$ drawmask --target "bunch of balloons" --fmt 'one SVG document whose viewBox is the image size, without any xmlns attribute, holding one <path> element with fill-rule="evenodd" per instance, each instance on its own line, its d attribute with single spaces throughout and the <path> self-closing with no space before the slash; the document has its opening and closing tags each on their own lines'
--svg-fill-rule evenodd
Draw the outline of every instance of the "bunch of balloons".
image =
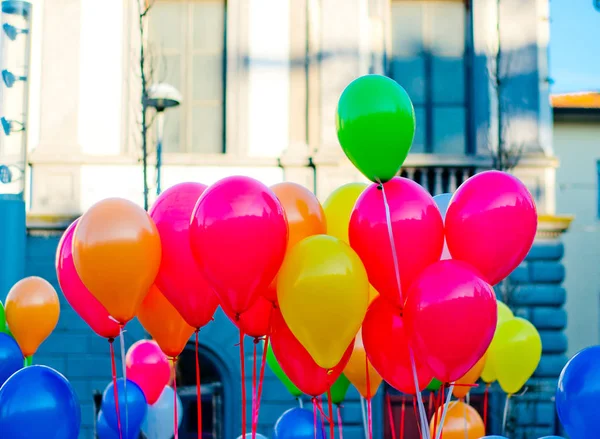
<svg viewBox="0 0 600 439">
<path fill-rule="evenodd" d="M 182 403 L 175 391 L 169 384 L 174 372 L 173 366 L 156 341 L 144 340 L 135 343 L 128 349 L 125 360 L 127 371 L 127 379 L 120 378 L 116 380 L 117 386 L 116 397 L 114 389 L 115 382 L 109 384 L 103 393 L 102 408 L 97 418 L 97 427 L 99 439 L 118 438 L 121 430 L 125 439 L 137 439 L 141 430 L 148 439 L 170 439 L 174 433 L 174 418 L 178 418 L 177 429 L 181 422 L 182 414 Z"/>
</svg>

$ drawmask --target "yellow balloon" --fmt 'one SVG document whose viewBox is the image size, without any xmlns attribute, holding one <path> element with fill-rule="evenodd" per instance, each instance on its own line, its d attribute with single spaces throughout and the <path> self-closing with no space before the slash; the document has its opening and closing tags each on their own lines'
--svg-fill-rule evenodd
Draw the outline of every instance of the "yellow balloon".
<svg viewBox="0 0 600 439">
<path fill-rule="evenodd" d="M 503 323 L 514 318 L 514 314 L 513 313 L 507 305 L 502 302 L 498 300 L 497 301 L 497 327 L 498 327 Z"/>
<path fill-rule="evenodd" d="M 354 348 L 350 358 L 343 372 L 346 377 L 354 386 L 365 399 L 371 399 L 376 393 L 383 379 L 369 362 L 368 364 L 368 372 L 369 380 L 367 384 L 367 360 L 362 338 L 362 331 L 360 330 L 355 339 Z"/>
<path fill-rule="evenodd" d="M 366 271 L 359 257 L 347 244 L 336 238 L 325 235 L 316 235 L 304 239 L 294 246 L 287 254 L 278 275 L 277 290 L 278 303 L 284 319 L 291 331 L 320 367 L 330 369 L 336 366 L 361 327 L 369 302 L 369 284 Z"/>
<path fill-rule="evenodd" d="M 323 205 L 327 224 L 327 234 L 335 237 L 349 244 L 348 232 L 349 224 L 352 211 L 357 200 L 362 193 L 369 185 L 362 183 L 350 183 L 340 187 L 330 194 Z"/>
<path fill-rule="evenodd" d="M 508 394 L 516 394 L 533 374 L 540 362 L 542 351 L 541 337 L 535 326 L 528 321 L 518 317 L 503 323 L 497 330 L 495 344 L 489 354 L 492 365 L 496 373 L 498 382 L 503 390 Z"/>
<path fill-rule="evenodd" d="M 494 337 L 487 352 L 490 352 L 495 343 L 497 336 L 498 330 L 503 323 L 510 320 L 514 318 L 514 314 L 507 305 L 497 299 L 497 325 Z M 493 368 L 493 365 L 488 354 L 482 373 L 481 371 L 481 379 L 485 382 L 489 384 L 497 380 L 496 373 Z"/>
</svg>

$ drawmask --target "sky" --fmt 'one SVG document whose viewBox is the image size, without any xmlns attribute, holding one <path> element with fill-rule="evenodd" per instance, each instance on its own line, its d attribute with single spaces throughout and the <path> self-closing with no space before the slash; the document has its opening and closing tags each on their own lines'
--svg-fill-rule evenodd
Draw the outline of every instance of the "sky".
<svg viewBox="0 0 600 439">
<path fill-rule="evenodd" d="M 595 9 L 593 5 L 594 0 L 551 0 L 550 75 L 554 83 L 552 89 L 552 93 L 574 92 L 595 90 L 600 92 L 600 12 Z"/>
</svg>

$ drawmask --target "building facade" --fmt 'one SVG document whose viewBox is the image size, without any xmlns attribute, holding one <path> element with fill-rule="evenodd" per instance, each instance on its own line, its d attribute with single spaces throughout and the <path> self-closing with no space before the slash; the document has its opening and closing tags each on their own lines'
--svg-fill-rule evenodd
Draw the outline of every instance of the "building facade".
<svg viewBox="0 0 600 439">
<path fill-rule="evenodd" d="M 584 92 L 572 94 L 556 95 L 552 98 L 554 110 L 554 148 L 561 165 L 557 172 L 557 205 L 560 210 L 574 215 L 574 220 L 570 231 L 565 237 L 566 256 L 564 261 L 567 273 L 565 285 L 569 293 L 567 303 L 569 322 L 567 333 L 569 340 L 569 354 L 573 355 L 583 348 L 600 343 L 600 276 L 595 268 L 600 262 L 600 151 L 598 144 L 600 137 L 600 92 Z"/>
<path fill-rule="evenodd" d="M 289 179 L 311 188 L 322 200 L 340 184 L 364 180 L 343 155 L 337 142 L 334 117 L 337 101 L 346 84 L 362 74 L 375 73 L 389 75 L 406 88 L 414 103 L 418 126 L 412 150 L 401 174 L 422 183 L 431 193 L 451 192 L 472 173 L 495 166 L 499 149 L 520 160 L 514 172 L 528 185 L 549 228 L 556 226 L 555 176 L 557 163 L 552 149 L 552 119 L 548 89 L 548 0 L 170 0 L 145 1 L 31 0 L 31 58 L 26 74 L 29 88 L 26 135 L 27 154 L 25 189 L 20 200 L 0 185 L 0 237 L 3 241 L 0 298 L 21 276 L 37 274 L 56 282 L 53 265 L 55 248 L 66 225 L 99 199 L 116 195 L 143 204 L 143 178 L 140 136 L 140 46 L 145 47 L 147 75 L 150 83 L 165 82 L 180 90 L 182 105 L 166 112 L 161 172 L 163 188 L 185 180 L 210 184 L 233 173 L 252 176 L 270 185 Z M 94 415 L 92 391 L 103 389 L 111 376 L 106 343 L 93 335 L 65 303 L 57 331 L 44 345 L 35 361 L 55 367 L 73 382 L 84 407 L 82 438 L 92 438 Z M 236 331 L 221 312 L 201 336 L 206 405 L 215 422 L 204 424 L 220 438 L 236 437 L 240 429 L 239 363 Z M 521 284 L 551 284 L 560 290 L 561 250 L 552 250 L 549 257 L 533 252 L 525 267 Z M 260 431 L 268 435 L 275 419 L 295 402 L 268 372 L 260 421 Z M 363 437 L 360 404 L 354 391 L 343 408 L 347 438 Z M 531 430 L 554 433 L 555 419 L 542 404 L 536 419 L 518 427 L 522 438 Z M 553 304 L 541 292 L 537 302 L 514 303 L 515 308 L 531 317 L 538 305 L 562 313 L 560 294 Z M 381 390 L 374 402 L 375 437 L 389 437 Z M 181 367 L 182 397 L 190 401 L 183 422 L 193 426 L 193 394 L 183 358 Z M 540 377 L 549 389 L 557 376 L 564 356 L 559 345 L 551 371 Z M 0 116 L 12 117 L 17 110 L 4 89 Z M 148 163 L 150 194 L 154 191 L 155 148 L 151 146 Z M 0 135 L 0 165 L 4 159 L 5 145 L 18 134 Z M 129 343 L 145 335 L 135 324 L 128 331 Z M 140 33 L 140 11 L 151 5 L 149 12 Z M 536 404 L 547 401 L 545 396 L 531 396 Z M 564 326 L 553 324 L 559 339 Z M 551 239 L 561 249 L 557 233 Z M 10 61 L 1 56 L 3 70 Z M 2 47 L 10 43 L 3 34 Z M 503 402 L 493 403 L 501 412 Z M 245 355 L 250 366 L 252 351 Z"/>
</svg>

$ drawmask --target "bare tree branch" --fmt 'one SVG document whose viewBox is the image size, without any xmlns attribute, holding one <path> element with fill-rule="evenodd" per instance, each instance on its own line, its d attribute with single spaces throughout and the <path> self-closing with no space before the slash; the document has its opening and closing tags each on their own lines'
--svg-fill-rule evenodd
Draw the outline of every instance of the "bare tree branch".
<svg viewBox="0 0 600 439">
<path fill-rule="evenodd" d="M 505 98 L 505 90 L 506 84 L 512 73 L 513 56 L 509 53 L 505 53 L 502 46 L 501 21 L 501 8 L 502 0 L 496 0 L 497 12 L 497 23 L 496 27 L 497 37 L 497 45 L 494 51 L 496 56 L 489 58 L 487 67 L 491 88 L 496 99 L 497 129 L 495 134 L 496 142 L 489 142 L 489 148 L 492 159 L 493 168 L 503 171 L 509 171 L 515 168 L 523 155 L 524 149 L 524 145 L 520 143 L 516 143 L 512 140 L 510 120 L 504 118 L 508 113 L 508 104 Z"/>
</svg>

